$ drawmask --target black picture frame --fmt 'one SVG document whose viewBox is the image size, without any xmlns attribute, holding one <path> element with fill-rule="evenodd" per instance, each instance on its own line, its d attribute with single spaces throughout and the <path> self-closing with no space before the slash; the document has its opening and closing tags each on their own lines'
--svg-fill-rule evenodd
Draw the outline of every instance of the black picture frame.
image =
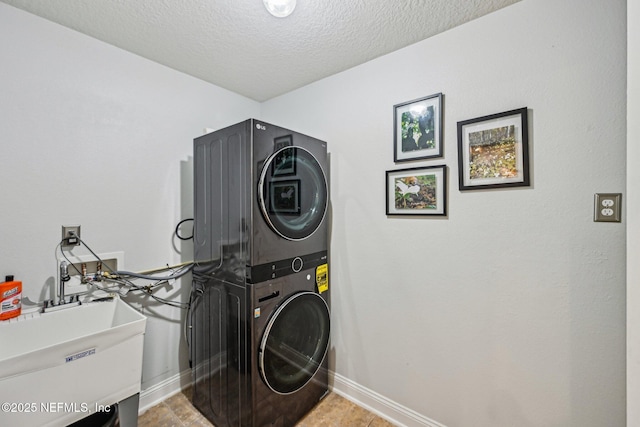
<svg viewBox="0 0 640 427">
<path fill-rule="evenodd" d="M 394 105 L 394 162 L 400 162 L 443 157 L 443 152 L 443 114 L 442 107 L 444 94 L 438 93 L 429 96 Z"/>
<path fill-rule="evenodd" d="M 463 121 L 457 122 L 458 150 L 458 167 L 459 191 L 526 186 L 530 186 L 529 153 L 528 122 L 527 118 L 528 109 L 524 107 L 516 109 Z"/>
<path fill-rule="evenodd" d="M 447 165 L 437 165 L 435 166 L 428 166 L 386 171 L 385 177 L 386 193 L 386 215 L 425 216 L 447 216 Z"/>
</svg>

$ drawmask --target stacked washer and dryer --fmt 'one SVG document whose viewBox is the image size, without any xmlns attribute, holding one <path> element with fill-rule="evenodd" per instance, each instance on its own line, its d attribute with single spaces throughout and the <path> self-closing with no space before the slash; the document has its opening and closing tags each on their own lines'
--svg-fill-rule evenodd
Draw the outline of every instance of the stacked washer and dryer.
<svg viewBox="0 0 640 427">
<path fill-rule="evenodd" d="M 194 238 L 196 267 L 194 271 L 194 297 L 192 301 L 190 355 L 194 379 L 193 403 L 215 426 L 291 426 L 306 414 L 327 392 L 327 355 L 330 329 L 327 246 L 328 242 L 328 164 L 326 142 L 260 121 L 251 119 L 194 139 Z"/>
</svg>

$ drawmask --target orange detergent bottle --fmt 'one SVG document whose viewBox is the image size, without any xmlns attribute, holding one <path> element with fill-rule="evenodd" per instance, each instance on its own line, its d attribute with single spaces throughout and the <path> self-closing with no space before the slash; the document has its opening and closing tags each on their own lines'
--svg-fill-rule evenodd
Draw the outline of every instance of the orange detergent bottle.
<svg viewBox="0 0 640 427">
<path fill-rule="evenodd" d="M 6 320 L 20 315 L 21 311 L 22 282 L 18 281 L 14 281 L 14 277 L 10 275 L 5 277 L 5 282 L 0 283 L 0 320 Z"/>
</svg>

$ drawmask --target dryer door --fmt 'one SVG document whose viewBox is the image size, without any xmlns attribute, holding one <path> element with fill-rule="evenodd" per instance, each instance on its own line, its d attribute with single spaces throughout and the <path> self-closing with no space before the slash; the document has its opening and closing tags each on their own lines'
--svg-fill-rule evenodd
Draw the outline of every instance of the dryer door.
<svg viewBox="0 0 640 427">
<path fill-rule="evenodd" d="M 291 240 L 302 240 L 312 235 L 320 225 L 327 209 L 328 198 L 326 177 L 322 168 L 315 157 L 308 151 L 302 147 L 288 146 L 277 151 L 266 160 L 259 180 L 258 189 L 260 207 L 265 219 L 273 230 L 282 237 Z"/>
<path fill-rule="evenodd" d="M 261 343 L 259 351 L 259 368 L 263 379 L 270 389 L 279 394 L 289 394 L 298 390 L 308 383 L 320 367 L 328 349 L 330 328 L 330 318 L 328 306 L 320 295 L 312 292 L 301 292 L 292 296 L 279 306 L 267 324 Z"/>
</svg>

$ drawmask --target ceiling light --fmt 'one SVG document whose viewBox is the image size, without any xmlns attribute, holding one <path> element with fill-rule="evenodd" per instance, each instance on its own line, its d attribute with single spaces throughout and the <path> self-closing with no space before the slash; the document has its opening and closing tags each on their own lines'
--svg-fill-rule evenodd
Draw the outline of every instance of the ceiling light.
<svg viewBox="0 0 640 427">
<path fill-rule="evenodd" d="M 264 4 L 266 8 L 273 16 L 281 18 L 286 17 L 292 13 L 295 8 L 296 4 L 296 0 L 263 0 Z"/>
</svg>

